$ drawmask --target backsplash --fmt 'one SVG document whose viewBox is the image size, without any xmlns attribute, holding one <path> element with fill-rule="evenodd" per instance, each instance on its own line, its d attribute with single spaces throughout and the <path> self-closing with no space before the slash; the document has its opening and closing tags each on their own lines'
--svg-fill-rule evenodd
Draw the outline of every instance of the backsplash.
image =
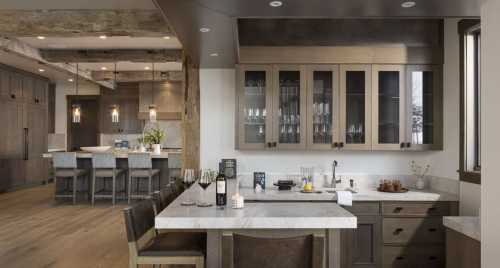
<svg viewBox="0 0 500 268">
<path fill-rule="evenodd" d="M 182 132 L 181 121 L 158 121 L 160 128 L 164 130 L 166 134 L 166 137 L 162 144 L 163 148 L 182 148 Z M 138 145 L 138 139 L 143 134 L 100 134 L 100 146 L 114 146 L 114 141 L 118 139 L 123 140 L 128 140 L 131 148 Z"/>
</svg>

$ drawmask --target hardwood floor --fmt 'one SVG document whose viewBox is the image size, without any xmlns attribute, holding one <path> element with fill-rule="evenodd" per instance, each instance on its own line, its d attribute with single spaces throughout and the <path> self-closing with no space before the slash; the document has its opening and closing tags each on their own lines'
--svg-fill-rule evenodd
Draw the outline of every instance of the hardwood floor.
<svg viewBox="0 0 500 268">
<path fill-rule="evenodd" d="M 54 202 L 53 197 L 53 184 L 22 190 L 16 192 L 0 194 L 0 267 L 16 268 L 39 267 L 69 267 L 73 268 L 86 267 L 128 267 L 128 248 L 122 212 L 126 204 L 112 206 L 109 201 L 104 201 L 92 207 L 88 204 L 79 204 L 75 206 L 65 202 Z"/>
</svg>

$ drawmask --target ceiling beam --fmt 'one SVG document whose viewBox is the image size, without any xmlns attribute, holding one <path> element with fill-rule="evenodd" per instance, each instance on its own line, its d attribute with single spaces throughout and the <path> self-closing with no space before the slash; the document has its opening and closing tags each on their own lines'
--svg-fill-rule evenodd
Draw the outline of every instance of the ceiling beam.
<svg viewBox="0 0 500 268">
<path fill-rule="evenodd" d="M 44 60 L 41 56 L 38 49 L 34 48 L 27 44 L 14 39 L 0 38 L 0 49 L 8 53 L 12 53 L 28 59 L 33 61 L 34 64 L 42 64 L 55 69 L 59 71 L 74 75 L 77 73 L 75 64 L 61 63 L 51 63 Z M 78 72 L 79 76 L 85 79 L 96 83 L 101 86 L 113 89 L 115 88 L 114 84 L 110 82 L 106 81 L 97 81 L 93 80 L 89 71 L 85 71 L 80 68 Z"/>
<path fill-rule="evenodd" d="M 142 62 L 182 62 L 182 50 L 178 49 L 152 49 L 154 50 L 146 49 L 114 49 L 102 50 L 98 49 L 84 50 L 50 49 L 41 49 L 40 52 L 41 56 L 47 61 L 52 62 L 115 62 L 119 61 Z"/>
<path fill-rule="evenodd" d="M 116 82 L 134 82 L 153 81 L 153 75 L 151 71 L 117 71 L 116 74 Z M 184 71 L 155 71 L 154 80 L 159 81 L 182 82 L 184 78 Z M 92 71 L 91 75 L 93 80 L 100 81 L 114 81 L 115 77 L 113 71 Z"/>
<path fill-rule="evenodd" d="M 171 29 L 162 16 L 157 10 L 0 10 L 0 34 L 9 37 L 33 37 L 37 36 L 56 37 L 69 37 L 98 36 L 102 35 L 113 36 L 154 37 L 160 37 L 173 34 Z"/>
</svg>

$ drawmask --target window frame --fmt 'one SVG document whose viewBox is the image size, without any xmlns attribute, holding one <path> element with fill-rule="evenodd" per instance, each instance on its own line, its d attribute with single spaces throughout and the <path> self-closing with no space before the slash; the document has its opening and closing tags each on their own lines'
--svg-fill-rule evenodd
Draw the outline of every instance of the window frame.
<svg viewBox="0 0 500 268">
<path fill-rule="evenodd" d="M 467 37 L 472 34 L 480 32 L 480 19 L 463 19 L 458 24 L 458 28 L 460 39 L 460 139 L 459 176 L 459 180 L 462 181 L 477 184 L 481 184 L 481 180 L 480 163 L 479 165 L 481 149 L 480 146 L 475 146 L 475 157 L 474 170 L 472 171 L 467 169 L 467 161 L 466 148 L 467 138 L 466 134 L 467 128 L 466 120 L 467 90 L 465 75 L 466 75 L 466 48 Z M 480 79 L 476 79 L 474 87 L 477 91 L 475 101 L 476 116 L 481 117 L 480 108 Z M 475 120 L 475 125 L 474 142 L 480 144 L 480 137 L 481 133 L 480 126 L 480 120 Z M 480 58 L 476 56 L 480 53 L 480 47 L 477 47 L 474 52 L 476 54 L 475 61 L 477 67 L 480 63 Z M 476 77 L 479 77 L 480 73 L 480 67 L 474 69 Z"/>
</svg>

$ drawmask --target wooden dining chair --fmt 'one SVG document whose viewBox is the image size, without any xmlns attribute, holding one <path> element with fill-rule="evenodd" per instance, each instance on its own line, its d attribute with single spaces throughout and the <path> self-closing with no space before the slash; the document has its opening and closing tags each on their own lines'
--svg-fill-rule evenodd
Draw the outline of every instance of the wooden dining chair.
<svg viewBox="0 0 500 268">
<path fill-rule="evenodd" d="M 236 234 L 232 232 L 224 232 L 222 240 L 222 267 L 227 268 L 322 268 L 324 261 L 325 239 L 324 235 L 318 234 L 313 234 L 294 237 L 258 237 Z"/>
<path fill-rule="evenodd" d="M 135 268 L 140 264 L 155 265 L 195 265 L 196 268 L 204 268 L 204 253 L 206 246 L 206 235 L 201 233 L 179 232 L 170 232 L 162 234 L 157 234 L 154 224 L 155 218 L 153 203 L 151 199 L 146 199 L 128 208 L 124 209 L 124 214 L 129 250 L 129 268 Z"/>
</svg>

